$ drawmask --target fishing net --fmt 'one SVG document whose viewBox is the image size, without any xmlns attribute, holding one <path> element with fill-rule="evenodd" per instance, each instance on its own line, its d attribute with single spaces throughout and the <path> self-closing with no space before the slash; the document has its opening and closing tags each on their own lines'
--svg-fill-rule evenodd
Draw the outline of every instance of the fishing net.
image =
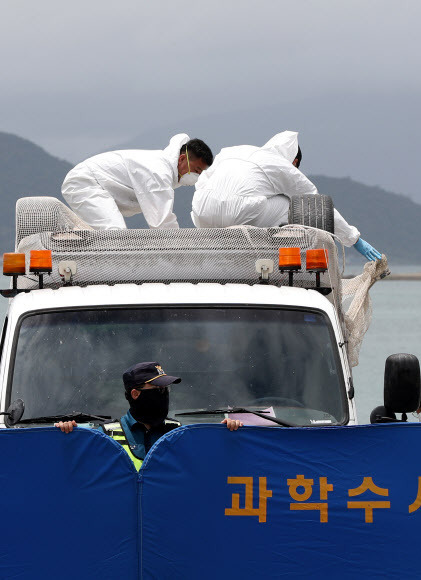
<svg viewBox="0 0 421 580">
<path fill-rule="evenodd" d="M 372 315 L 372 302 L 369 293 L 369 291 L 376 281 L 382 279 L 390 273 L 388 269 L 387 259 L 384 254 L 381 260 L 367 262 L 364 266 L 363 273 L 350 279 L 342 279 L 342 306 L 345 313 L 345 324 L 347 332 L 348 344 L 348 355 L 351 367 L 358 366 L 359 353 L 364 336 L 370 326 Z"/>
<path fill-rule="evenodd" d="M 77 262 L 77 272 L 73 283 L 82 286 L 92 284 L 141 282 L 214 282 L 227 283 L 243 282 L 253 284 L 259 282 L 254 263 L 259 259 L 272 259 L 275 267 L 269 283 L 278 285 L 287 283 L 288 274 L 279 272 L 277 267 L 279 247 L 300 247 L 304 265 L 306 249 L 327 248 L 329 255 L 329 271 L 321 275 L 321 286 L 333 286 L 336 297 L 340 303 L 341 274 L 338 268 L 337 251 L 331 236 L 322 230 L 300 226 L 287 226 L 267 229 L 245 226 L 226 228 L 217 228 L 94 230 L 90 229 L 63 204 L 52 198 L 23 198 L 17 202 L 17 250 L 28 255 L 30 250 L 39 249 L 53 250 L 53 273 L 44 280 L 47 287 L 60 287 L 62 283 L 56 265 L 63 260 L 72 260 Z M 316 283 L 314 274 L 309 274 L 304 270 L 294 275 L 294 286 L 314 287 Z M 31 285 L 31 279 L 20 278 L 19 283 Z"/>
</svg>

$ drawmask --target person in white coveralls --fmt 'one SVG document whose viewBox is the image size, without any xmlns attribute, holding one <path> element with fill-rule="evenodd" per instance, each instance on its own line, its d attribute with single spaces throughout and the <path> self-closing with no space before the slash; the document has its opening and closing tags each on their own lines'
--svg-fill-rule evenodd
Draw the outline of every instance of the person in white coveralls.
<svg viewBox="0 0 421 580">
<path fill-rule="evenodd" d="M 178 228 L 177 218 L 173 212 L 174 196 L 174 189 L 183 185 L 194 185 L 202 171 L 208 168 L 213 162 L 213 156 L 209 147 L 199 139 L 190 140 L 188 134 L 178 134 L 171 138 L 169 145 L 163 150 L 125 150 L 102 153 L 88 159 L 74 167 L 67 175 L 62 186 L 62 194 L 73 211 L 88 224 L 96 229 L 126 229 L 124 217 L 142 213 L 150 228 Z"/>
<path fill-rule="evenodd" d="M 191 216 L 195 226 L 199 228 L 215 228 L 239 225 L 250 225 L 260 227 L 275 227 L 288 222 L 289 198 L 301 194 L 318 194 L 317 188 L 298 168 L 301 161 L 301 152 L 298 145 L 298 132 L 285 131 L 273 136 L 262 148 L 247 145 L 225 148 L 216 156 L 213 165 L 201 175 L 197 182 L 192 204 Z M 334 213 L 334 223 L 335 233 L 344 245 L 352 246 L 369 260 L 381 259 L 381 254 L 369 244 L 360 238 L 360 233 L 356 227 L 349 225 L 335 208 Z"/>
</svg>

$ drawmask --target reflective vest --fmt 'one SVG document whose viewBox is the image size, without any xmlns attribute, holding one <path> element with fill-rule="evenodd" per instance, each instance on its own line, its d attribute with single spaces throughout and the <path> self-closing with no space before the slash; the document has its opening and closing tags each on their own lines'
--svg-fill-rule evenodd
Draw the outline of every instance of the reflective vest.
<svg viewBox="0 0 421 580">
<path fill-rule="evenodd" d="M 102 427 L 105 433 L 109 435 L 123 447 L 134 464 L 135 469 L 138 471 L 143 463 L 143 460 L 138 458 L 132 452 L 131 447 L 121 426 L 120 422 L 104 424 L 103 423 Z"/>
</svg>

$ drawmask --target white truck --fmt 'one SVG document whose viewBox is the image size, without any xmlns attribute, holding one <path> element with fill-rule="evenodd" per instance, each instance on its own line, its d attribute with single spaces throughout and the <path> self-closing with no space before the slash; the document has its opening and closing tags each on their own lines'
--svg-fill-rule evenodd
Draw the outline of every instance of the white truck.
<svg viewBox="0 0 421 580">
<path fill-rule="evenodd" d="M 96 426 L 104 418 L 117 419 L 126 411 L 121 379 L 124 370 L 139 361 L 157 360 L 172 374 L 184 379 L 171 394 L 170 415 L 182 423 L 219 422 L 222 415 L 242 411 L 254 421 L 251 411 L 268 414 L 270 422 L 293 426 L 353 425 L 357 423 L 351 365 L 358 356 L 359 345 L 367 326 L 367 289 L 384 273 L 384 265 L 367 264 L 365 274 L 344 286 L 332 235 L 321 230 L 294 225 L 266 230 L 255 228 L 237 228 L 221 230 L 136 230 L 97 232 L 90 230 L 55 198 L 24 198 L 18 202 L 16 250 L 22 260 L 17 268 L 5 255 L 5 274 L 12 275 L 13 285 L 2 293 L 11 298 L 4 324 L 1 341 L 0 391 L 3 426 L 24 427 L 73 418 Z M 396 355 L 389 361 L 385 407 L 375 412 L 373 420 L 393 419 L 393 412 L 411 412 L 418 406 L 417 359 L 408 355 Z M 402 373 L 407 377 L 402 395 Z M 345 300 L 352 303 L 344 313 Z"/>
</svg>

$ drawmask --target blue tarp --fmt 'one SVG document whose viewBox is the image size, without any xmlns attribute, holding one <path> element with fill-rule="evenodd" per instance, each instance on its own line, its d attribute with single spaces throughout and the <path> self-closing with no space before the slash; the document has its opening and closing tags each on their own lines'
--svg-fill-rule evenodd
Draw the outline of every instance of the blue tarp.
<svg viewBox="0 0 421 580">
<path fill-rule="evenodd" d="M 246 427 L 231 433 L 224 427 L 199 425 L 178 429 L 163 437 L 151 451 L 141 470 L 141 522 L 142 544 L 141 579 L 288 578 L 420 578 L 419 548 L 421 527 L 421 467 L 418 463 L 421 433 L 419 424 L 403 424 L 336 428 L 314 428 L 290 429 Z"/>
<path fill-rule="evenodd" d="M 39 580 L 66 578 L 109 580 L 135 580 L 138 576 L 137 536 L 138 532 L 137 493 L 137 474 L 125 451 L 109 437 L 99 432 L 80 428 L 67 435 L 53 428 L 0 430 L 0 504 L 1 526 L 0 549 L 0 580 Z"/>
<path fill-rule="evenodd" d="M 239 577 L 243 579 L 270 578 L 419 578 L 418 548 L 421 528 L 421 468 L 416 460 L 421 436 L 420 424 L 332 428 L 291 429 L 246 427 L 231 433 L 224 426 L 196 425 L 173 430 L 153 446 L 138 475 L 122 447 L 100 432 L 78 428 L 68 436 L 53 428 L 0 430 L 0 513 L 3 521 L 0 542 L 0 579 L 45 580 L 65 576 L 87 579 L 189 580 Z"/>
</svg>

